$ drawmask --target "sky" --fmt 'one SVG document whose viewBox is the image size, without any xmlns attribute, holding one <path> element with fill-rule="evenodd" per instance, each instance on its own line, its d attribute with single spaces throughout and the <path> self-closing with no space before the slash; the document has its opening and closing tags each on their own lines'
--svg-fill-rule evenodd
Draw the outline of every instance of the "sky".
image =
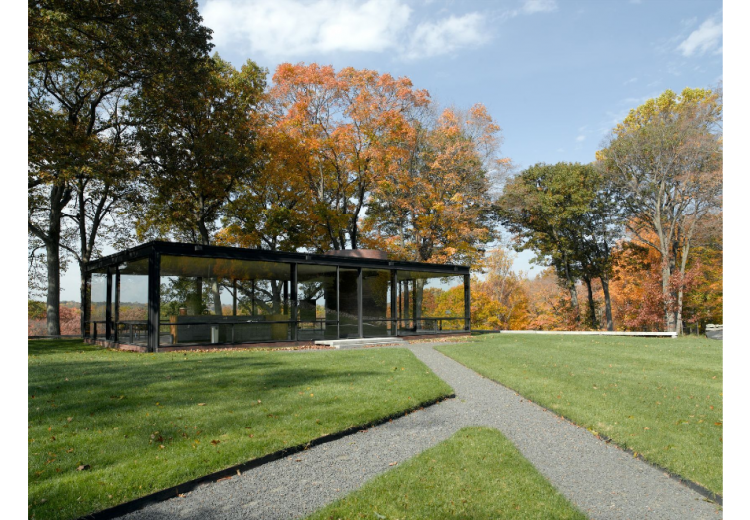
<svg viewBox="0 0 750 520">
<path fill-rule="evenodd" d="M 609 0 L 605 1 L 545 0 L 466 1 L 414 0 L 201 0 L 198 7 L 206 26 L 213 30 L 214 50 L 238 68 L 249 59 L 269 70 L 269 83 L 277 66 L 283 62 L 330 64 L 337 70 L 349 66 L 410 78 L 416 88 L 426 89 L 438 105 L 465 108 L 482 102 L 502 129 L 502 156 L 510 158 L 518 170 L 540 162 L 591 162 L 605 135 L 635 107 L 669 89 L 679 92 L 686 87 L 715 87 L 723 78 L 723 15 L 721 0 Z M 78 299 L 78 271 L 73 267 L 62 277 L 63 299 Z M 530 263 L 531 252 L 519 253 L 513 266 L 531 277 L 542 269 Z"/>
</svg>

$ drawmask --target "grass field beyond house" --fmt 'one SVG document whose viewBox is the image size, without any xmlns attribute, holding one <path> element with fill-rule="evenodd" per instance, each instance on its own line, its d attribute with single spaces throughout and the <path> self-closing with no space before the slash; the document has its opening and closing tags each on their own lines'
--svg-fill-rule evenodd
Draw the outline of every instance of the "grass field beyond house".
<svg viewBox="0 0 750 520">
<path fill-rule="evenodd" d="M 328 434 L 373 421 L 451 393 L 451 389 L 406 349 L 371 349 L 354 351 L 173 353 L 139 354 L 100 349 L 71 340 L 65 341 L 29 341 L 28 450 L 29 517 L 67 519 L 94 512 L 179 483 Z"/>
<path fill-rule="evenodd" d="M 410 519 L 448 520 L 459 519 L 500 519 L 512 520 L 541 519 L 585 519 L 586 517 L 571 505 L 518 451 L 498 430 L 474 427 L 461 429 L 449 439 L 365 484 L 362 488 L 312 515 L 308 520 L 367 519 L 377 520 Z"/>
<path fill-rule="evenodd" d="M 524 396 L 586 428 L 610 438 L 619 445 L 635 451 L 648 460 L 720 494 L 722 489 L 722 342 L 700 338 L 634 338 L 630 337 L 526 335 L 501 334 L 481 337 L 467 344 L 438 346 L 437 349 L 485 376 L 503 384 Z"/>
</svg>

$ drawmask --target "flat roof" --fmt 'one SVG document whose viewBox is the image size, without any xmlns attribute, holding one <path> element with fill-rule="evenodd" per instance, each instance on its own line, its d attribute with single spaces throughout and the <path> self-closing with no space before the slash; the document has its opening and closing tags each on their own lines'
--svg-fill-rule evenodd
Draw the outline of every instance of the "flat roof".
<svg viewBox="0 0 750 520">
<path fill-rule="evenodd" d="M 161 241 L 152 241 L 88 262 L 85 267 L 86 273 L 140 259 L 148 258 L 155 253 L 163 255 L 242 260 L 338 266 L 342 267 L 420 271 L 443 273 L 447 276 L 460 274 L 465 275 L 470 274 L 470 267 L 450 264 L 440 264 L 355 257 L 339 256 L 328 254 L 321 254 L 273 251 L 223 246 L 208 246 L 204 245 Z"/>
</svg>

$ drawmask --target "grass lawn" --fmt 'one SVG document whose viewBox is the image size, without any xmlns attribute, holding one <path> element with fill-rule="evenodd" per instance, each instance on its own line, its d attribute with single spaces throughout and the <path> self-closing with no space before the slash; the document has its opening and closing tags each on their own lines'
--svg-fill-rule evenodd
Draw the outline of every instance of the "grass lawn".
<svg viewBox="0 0 750 520">
<path fill-rule="evenodd" d="M 29 341 L 28 436 L 28 517 L 66 519 L 100 510 L 269 453 L 393 414 L 451 393 L 451 389 L 406 349 L 371 349 L 354 351 L 174 353 L 140 354 L 101 349 L 70 340 L 54 341 Z"/>
<path fill-rule="evenodd" d="M 584 519 L 587 518 L 571 505 L 517 450 L 499 431 L 488 428 L 473 427 L 461 429 L 447 440 L 367 483 L 363 487 L 312 515 L 308 520 L 365 519 L 472 519 Z"/>
<path fill-rule="evenodd" d="M 722 342 L 703 338 L 655 338 L 580 336 L 506 335 L 485 335 L 465 344 L 437 346 L 438 350 L 487 377 L 497 381 L 526 397 L 582 426 L 610 438 L 619 445 L 635 451 L 648 460 L 720 494 L 722 489 Z"/>
</svg>

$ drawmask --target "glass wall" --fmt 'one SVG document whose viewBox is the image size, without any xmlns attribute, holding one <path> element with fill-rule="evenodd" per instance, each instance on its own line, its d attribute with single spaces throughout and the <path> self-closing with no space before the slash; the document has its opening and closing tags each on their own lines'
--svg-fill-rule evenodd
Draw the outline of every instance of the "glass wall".
<svg viewBox="0 0 750 520">
<path fill-rule="evenodd" d="M 105 338 L 106 320 L 107 286 L 107 273 L 106 269 L 101 269 L 91 274 L 89 293 L 90 302 L 88 312 L 88 321 L 86 329 L 89 336 L 100 339 Z"/>
<path fill-rule="evenodd" d="M 406 335 L 427 334 L 463 330 L 465 314 L 464 295 L 464 282 L 463 275 L 445 276 L 437 273 L 414 271 L 398 271 L 398 281 L 399 335 Z"/>
<path fill-rule="evenodd" d="M 340 267 L 325 265 L 166 255 L 160 255 L 159 301 L 159 305 L 158 346 L 181 346 L 317 340 L 428 334 L 463 330 L 465 323 L 464 294 L 464 275 L 445 275 L 428 271 Z M 90 336 L 105 337 L 106 321 L 110 316 L 110 339 L 128 344 L 151 345 L 148 336 L 149 312 L 149 259 L 141 259 L 110 267 L 110 309 L 107 313 L 107 270 L 100 269 L 90 274 L 87 302 L 88 325 L 85 332 Z"/>
<path fill-rule="evenodd" d="M 362 294 L 362 305 L 363 337 L 380 337 L 396 335 L 395 321 L 391 321 L 391 293 L 392 287 L 391 270 L 379 270 L 363 269 L 362 278 L 363 287 Z"/>
<path fill-rule="evenodd" d="M 358 290 L 358 269 L 340 268 L 339 273 L 339 338 L 359 338 L 359 313 Z"/>
<path fill-rule="evenodd" d="M 285 341 L 293 339 L 293 329 L 291 323 L 291 265 L 283 263 L 173 256 L 163 255 L 161 259 L 160 345 L 177 345 Z"/>
<path fill-rule="evenodd" d="M 298 264 L 298 287 L 297 291 L 298 305 L 298 318 L 299 322 L 298 339 L 302 341 L 329 339 L 338 339 L 339 335 L 338 326 L 338 304 L 336 280 L 337 267 L 333 266 Z"/>
<path fill-rule="evenodd" d="M 120 264 L 114 274 L 113 287 L 113 320 L 115 324 L 116 336 L 115 340 L 127 344 L 147 345 L 148 293 L 148 259 L 141 259 L 136 261 Z"/>
</svg>

